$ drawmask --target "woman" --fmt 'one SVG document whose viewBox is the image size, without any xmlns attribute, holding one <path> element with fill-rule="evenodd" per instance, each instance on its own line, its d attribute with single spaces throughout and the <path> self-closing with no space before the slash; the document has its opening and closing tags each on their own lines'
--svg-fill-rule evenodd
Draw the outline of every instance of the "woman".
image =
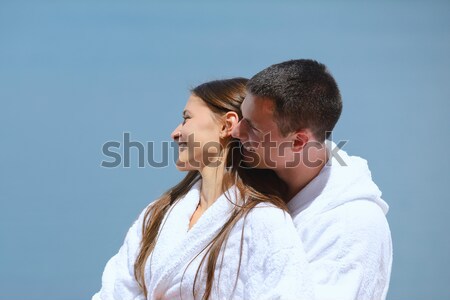
<svg viewBox="0 0 450 300">
<path fill-rule="evenodd" d="M 92 299 L 312 299 L 311 287 L 304 250 L 285 205 L 280 196 L 282 184 L 271 171 L 246 169 L 241 164 L 239 142 L 232 139 L 231 132 L 241 117 L 240 106 L 245 96 L 246 78 L 235 78 L 209 82 L 194 88 L 183 112 L 183 122 L 172 132 L 172 137 L 179 145 L 177 169 L 188 172 L 183 180 L 144 210 L 127 234 L 125 241 L 118 253 L 106 265 L 102 279 L 102 289 Z"/>
</svg>

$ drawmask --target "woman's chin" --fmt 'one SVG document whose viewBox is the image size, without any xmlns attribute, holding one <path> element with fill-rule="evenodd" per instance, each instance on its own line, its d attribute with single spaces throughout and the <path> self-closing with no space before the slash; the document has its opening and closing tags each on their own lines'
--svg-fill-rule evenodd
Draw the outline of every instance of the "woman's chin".
<svg viewBox="0 0 450 300">
<path fill-rule="evenodd" d="M 177 160 L 176 165 L 177 170 L 182 171 L 188 171 L 197 170 L 197 168 L 195 168 L 187 162 L 183 161 Z"/>
</svg>

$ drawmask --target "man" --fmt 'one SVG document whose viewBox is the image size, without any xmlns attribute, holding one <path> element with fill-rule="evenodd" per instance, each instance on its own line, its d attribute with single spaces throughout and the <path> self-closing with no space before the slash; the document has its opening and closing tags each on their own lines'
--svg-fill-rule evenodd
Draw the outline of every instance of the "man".
<svg viewBox="0 0 450 300">
<path fill-rule="evenodd" d="M 392 245 L 389 227 L 385 215 L 389 207 L 381 198 L 381 192 L 372 180 L 366 161 L 358 157 L 348 155 L 328 139 L 341 114 L 342 102 L 337 84 L 324 65 L 312 60 L 292 60 L 268 67 L 251 78 L 247 86 L 248 93 L 242 105 L 243 118 L 233 132 L 233 136 L 241 140 L 247 164 L 254 167 L 272 169 L 287 185 L 286 201 L 299 234 L 303 242 L 313 274 L 316 298 L 320 300 L 332 299 L 337 300 L 377 300 L 386 298 L 392 263 Z"/>
</svg>

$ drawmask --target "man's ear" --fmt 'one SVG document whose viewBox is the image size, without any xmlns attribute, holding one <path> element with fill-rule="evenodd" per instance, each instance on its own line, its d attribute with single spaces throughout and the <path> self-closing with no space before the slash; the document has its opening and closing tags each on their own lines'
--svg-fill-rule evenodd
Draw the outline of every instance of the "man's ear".
<svg viewBox="0 0 450 300">
<path fill-rule="evenodd" d="M 225 138 L 231 136 L 231 133 L 233 130 L 237 125 L 239 121 L 239 117 L 237 113 L 232 111 L 226 113 L 224 118 L 224 122 L 221 129 L 221 133 L 220 134 L 221 138 Z"/>
<path fill-rule="evenodd" d="M 303 149 L 310 139 L 310 131 L 306 129 L 300 129 L 302 130 L 297 130 L 297 131 L 293 133 L 293 145 L 292 147 L 294 152 L 298 152 L 302 150 L 304 150 Z"/>
</svg>

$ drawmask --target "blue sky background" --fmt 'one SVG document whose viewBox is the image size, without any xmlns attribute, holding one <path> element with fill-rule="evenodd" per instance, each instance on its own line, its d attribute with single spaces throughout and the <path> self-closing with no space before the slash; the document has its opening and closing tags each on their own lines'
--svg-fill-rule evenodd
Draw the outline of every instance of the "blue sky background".
<svg viewBox="0 0 450 300">
<path fill-rule="evenodd" d="M 181 119 L 181 113 L 191 87 L 208 80 L 238 76 L 249 77 L 271 64 L 294 58 L 314 58 L 326 64 L 339 82 L 344 102 L 344 112 L 334 134 L 334 140 L 350 140 L 344 149 L 369 161 L 373 176 L 390 206 L 389 218 L 394 244 L 394 263 L 388 299 L 450 299 L 450 272 L 449 197 L 446 188 L 449 183 L 450 73 L 450 2 L 446 1 L 189 1 L 8 1 L 0 0 L 0 299 L 87 299 L 100 287 L 103 268 L 108 259 L 117 252 L 130 225 L 144 207 L 182 177 L 172 164 L 165 168 L 138 168 L 136 148 L 132 154 L 131 167 L 102 168 L 102 145 L 109 140 L 123 142 L 123 132 L 129 132 L 132 140 L 159 144 L 170 139 L 170 134 Z M 161 157 L 161 149 L 156 148 L 155 158 Z"/>
</svg>

